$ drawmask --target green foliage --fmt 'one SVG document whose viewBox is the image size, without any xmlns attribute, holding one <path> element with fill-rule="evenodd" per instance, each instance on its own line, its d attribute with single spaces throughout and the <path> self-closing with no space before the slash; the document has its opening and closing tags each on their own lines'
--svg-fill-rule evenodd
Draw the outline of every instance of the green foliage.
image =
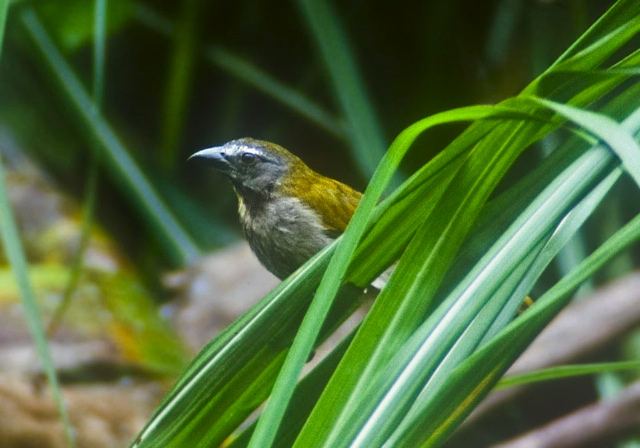
<svg viewBox="0 0 640 448">
<path fill-rule="evenodd" d="M 65 429 L 66 439 L 70 446 L 74 446 L 71 427 L 62 397 L 56 372 L 52 360 L 46 335 L 29 276 L 26 258 L 8 199 L 3 166 L 0 163 L 0 234 L 3 250 L 6 254 L 13 271 L 27 319 L 27 323 L 39 356 L 42 361 L 47 379 L 51 385 L 55 402 Z"/>
<path fill-rule="evenodd" d="M 236 444 L 254 446 L 437 446 L 459 424 L 539 331 L 562 308 L 578 285 L 640 236 L 639 217 L 630 222 L 540 298 L 538 304 L 510 324 L 516 309 L 551 261 L 597 207 L 622 173 L 610 150 L 578 132 L 554 149 L 564 160 L 537 169 L 499 197 L 489 200 L 496 187 L 522 152 L 561 125 L 563 115 L 613 150 L 633 177 L 637 158 L 636 134 L 640 131 L 636 98 L 637 84 L 620 84 L 634 74 L 638 59 L 634 52 L 620 62 L 607 66 L 604 62 L 640 30 L 637 4 L 620 1 L 520 96 L 493 107 L 465 108 L 437 114 L 413 125 L 398 136 L 381 162 L 347 231 L 338 243 L 314 298 L 294 338 L 298 320 L 289 319 L 292 345 L 277 379 L 272 367 L 251 373 L 252 381 L 241 368 L 242 386 L 234 381 L 234 394 L 264 397 L 272 386 L 266 375 L 275 380 L 269 401 L 251 437 L 241 437 Z M 310 288 L 317 283 L 317 266 L 328 261 L 328 250 L 289 279 L 231 329 L 234 338 L 223 335 L 202 352 L 141 435 L 140 446 L 179 446 L 188 440 L 217 445 L 234 432 L 238 411 L 248 416 L 252 409 L 231 405 L 224 410 L 211 402 L 219 392 L 211 387 L 215 377 L 235 379 L 226 369 L 243 334 L 269 334 L 265 326 L 283 318 L 281 307 L 273 308 L 274 301 L 298 302 L 300 287 Z M 344 277 L 364 286 L 401 254 L 399 263 L 332 375 L 308 417 L 294 416 L 287 403 L 301 399 L 303 387 L 293 388 Z M 415 139 L 432 126 L 459 120 L 478 120 L 375 209 L 382 192 Z M 298 435 L 278 430 L 292 421 L 306 420 Z M 582 79 L 578 89 L 574 82 L 554 83 L 546 81 L 564 75 Z M 606 114 L 582 109 L 606 98 Z M 261 357 L 262 344 L 251 338 L 255 362 Z M 363 274 L 359 263 L 349 264 L 349 258 L 370 260 Z M 525 189 L 533 192 L 527 201 L 514 202 Z M 421 211 L 414 216 L 394 212 L 399 209 Z M 314 379 L 324 385 L 327 373 L 317 373 Z M 501 214 L 497 221 L 482 217 Z M 477 256 L 460 257 L 475 249 Z M 390 252 L 384 240 L 394 241 Z M 234 423 L 224 416 L 234 414 Z"/>
<path fill-rule="evenodd" d="M 37 305 L 28 273 L 27 262 L 13 214 L 11 209 L 5 180 L 3 163 L 0 163 L 0 237 L 3 249 L 14 273 L 16 283 L 21 296 L 23 305 L 26 311 L 27 323 L 39 356 L 42 361 L 47 379 L 51 385 L 54 399 L 64 427 L 67 442 L 71 447 L 75 446 L 71 428 L 61 393 L 57 376 L 52 359 L 39 310 Z M 0 55 L 2 50 L 8 5 L 8 1 L 2 0 L 0 4 Z"/>
<path fill-rule="evenodd" d="M 636 1 L 597 2 L 607 12 L 576 41 L 574 32 L 590 13 L 577 1 L 568 10 L 575 28 L 555 26 L 553 20 L 568 20 L 565 13 L 515 0 L 471 4 L 473 24 L 458 15 L 458 2 L 390 9 L 381 2 L 300 2 L 277 9 L 258 1 L 234 6 L 192 0 L 160 12 L 150 5 L 125 1 L 68 3 L 68 9 L 51 0 L 12 7 L 11 66 L 2 64 L 0 119 L 29 147 L 56 176 L 73 185 L 73 169 L 88 159 L 107 175 L 95 197 L 97 212 L 108 213 L 133 261 L 157 263 L 142 267 L 157 278 L 159 269 L 188 263 L 209 247 L 224 245 L 236 235 L 227 223 L 235 204 L 230 189 L 218 180 L 187 172 L 179 160 L 205 145 L 247 135 L 275 140 L 320 165 L 318 170 L 353 183 L 370 178 L 364 197 L 343 238 L 314 258 L 207 345 L 183 373 L 132 446 L 284 446 L 309 447 L 440 446 L 546 324 L 570 300 L 573 292 L 618 254 L 624 253 L 632 267 L 634 254 L 626 249 L 640 237 L 639 219 L 627 215 L 607 237 L 587 237 L 581 229 L 592 222 L 622 176 L 640 182 L 638 86 L 640 9 Z M 144 333 L 124 335 L 147 341 L 136 348 L 148 355 L 157 370 L 170 372 L 182 363 L 180 344 L 153 314 L 145 295 L 124 288 L 109 293 L 131 329 L 138 318 L 148 320 Z M 362 324 L 304 379 L 297 381 L 310 355 L 364 300 L 364 289 L 397 260 L 395 270 Z M 553 263 L 577 234 L 588 256 L 565 270 L 554 269 Z M 93 89 L 86 89 L 86 47 L 94 32 Z M 531 309 L 514 319 L 519 305 L 534 290 L 542 295 Z M 269 398 L 257 423 L 242 425 Z M 164 359 L 155 343 L 177 356 Z M 333 92 L 336 111 L 324 104 Z M 587 371 L 629 367 L 620 363 Z M 96 192 L 97 172 L 87 184 Z M 398 134 L 385 152 L 387 135 Z M 521 90 L 532 72 L 541 74 Z M 531 61 L 521 56 L 530 45 Z M 468 42 L 467 54 L 456 49 Z"/>
<path fill-rule="evenodd" d="M 364 87 L 364 83 L 359 74 L 354 56 L 349 46 L 347 37 L 335 13 L 328 2 L 318 2 L 306 0 L 299 0 L 299 5 L 322 54 L 324 63 L 331 77 L 331 84 L 336 90 L 336 95 L 347 123 L 347 135 L 352 143 L 353 152 L 361 169 L 368 177 L 372 175 L 377 164 L 384 152 L 386 146 L 381 129 L 374 114 L 374 109 Z"/>
<path fill-rule="evenodd" d="M 163 235 L 160 241 L 164 241 L 169 246 L 168 251 L 175 259 L 183 263 L 197 256 L 199 251 L 195 244 L 160 197 L 108 124 L 96 110 L 95 105 L 75 75 L 67 65 L 46 32 L 34 11 L 28 10 L 23 13 L 24 24 L 38 48 L 42 53 L 69 97 L 72 104 L 76 107 L 78 114 L 85 122 L 93 137 L 103 152 L 103 157 L 114 176 L 125 185 L 128 192 L 133 195 L 155 231 Z"/>
<path fill-rule="evenodd" d="M 62 46 L 65 51 L 72 52 L 92 42 L 94 38 L 94 13 L 95 9 L 94 2 L 79 0 L 70 0 L 65 2 L 64 9 L 57 0 L 46 0 L 39 3 L 38 8 L 45 20 L 46 25 L 52 30 L 58 43 Z M 108 0 L 108 11 L 105 11 L 108 16 L 109 31 L 116 31 L 130 21 L 133 15 L 133 2 L 129 0 Z"/>
<path fill-rule="evenodd" d="M 636 361 L 629 361 L 629 362 L 586 364 L 559 366 L 528 373 L 510 376 L 499 381 L 496 388 L 505 388 L 520 385 L 543 381 L 554 380 L 562 378 L 584 375 L 591 375 L 597 373 L 601 373 L 614 372 L 618 370 L 636 369 L 640 368 L 640 363 Z"/>
</svg>

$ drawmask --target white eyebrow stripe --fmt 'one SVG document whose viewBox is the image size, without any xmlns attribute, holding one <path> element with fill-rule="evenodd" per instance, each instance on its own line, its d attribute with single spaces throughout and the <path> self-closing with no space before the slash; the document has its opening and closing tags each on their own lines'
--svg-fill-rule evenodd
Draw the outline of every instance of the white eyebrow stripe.
<svg viewBox="0 0 640 448">
<path fill-rule="evenodd" d="M 261 155 L 262 151 L 258 148 L 240 144 L 234 144 L 232 147 L 233 151 L 237 153 L 241 152 L 245 152 L 250 153 L 257 155 Z"/>
</svg>

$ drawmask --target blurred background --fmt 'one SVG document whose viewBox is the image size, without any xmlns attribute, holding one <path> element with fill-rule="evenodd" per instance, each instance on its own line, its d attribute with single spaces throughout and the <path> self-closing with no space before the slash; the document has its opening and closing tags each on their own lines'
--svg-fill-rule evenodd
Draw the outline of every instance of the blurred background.
<svg viewBox="0 0 640 448">
<path fill-rule="evenodd" d="M 382 2 L 335 2 L 335 14 L 357 72 L 355 80 L 368 110 L 359 127 L 374 130 L 369 149 L 361 149 L 355 141 L 358 131 L 335 93 L 334 75 L 329 73 L 310 27 L 332 25 L 331 21 L 314 25 L 297 2 L 248 1 L 232 3 L 189 0 L 174 3 L 110 0 L 105 4 L 106 35 L 100 97 L 102 119 L 170 208 L 200 250 L 222 247 L 237 236 L 234 196 L 222 178 L 185 161 L 196 150 L 245 136 L 275 141 L 296 153 L 316 170 L 363 189 L 377 160 L 396 134 L 415 121 L 442 110 L 474 104 L 493 103 L 517 93 L 567 48 L 613 2 L 609 1 L 543 1 L 413 2 L 405 9 Z M 66 192 L 77 199 L 83 198 L 92 148 L 103 146 L 85 120 L 49 58 L 60 57 L 89 97 L 93 97 L 94 73 L 93 28 L 94 2 L 42 0 L 35 5 L 39 20 L 57 55 L 48 54 L 25 27 L 20 12 L 28 2 L 16 2 L 10 12 L 0 80 L 2 126 L 20 148 Z M 107 155 L 98 163 L 100 174 L 97 205 L 100 223 L 117 239 L 125 243 L 128 257 L 154 264 L 180 266 L 181 257 L 160 252 L 154 237 L 138 238 L 150 228 L 122 179 L 124 167 L 110 165 Z M 408 174 L 434 156 L 454 133 L 448 129 L 431 136 L 409 155 L 404 168 Z"/>
<path fill-rule="evenodd" d="M 313 169 L 363 190 L 384 150 L 404 127 L 439 111 L 475 104 L 492 104 L 514 95 L 552 63 L 577 37 L 614 3 L 609 0 L 529 0 L 388 2 L 355 0 L 330 3 L 328 9 L 303 1 L 281 2 L 250 0 L 240 2 L 99 0 L 41 0 L 11 2 L 0 64 L 0 148 L 12 204 L 31 267 L 29 272 L 56 350 L 68 354 L 68 361 L 55 361 L 69 382 L 114 381 L 123 388 L 122 378 L 174 378 L 199 347 L 277 283 L 240 243 L 235 194 L 223 178 L 186 160 L 194 151 L 245 136 L 278 142 L 305 160 Z M 477 446 L 488 446 L 596 399 L 599 391 L 592 378 L 566 386 L 560 410 L 547 402 L 512 404 L 516 410 L 483 427 Z M 0 251 L 0 304 L 4 309 L 0 327 L 1 359 L 19 373 L 38 371 L 7 262 Z M 630 196 L 630 184 L 624 181 L 563 260 L 569 265 L 618 227 L 618 223 L 638 213 L 637 196 Z M 438 153 L 461 128 L 446 127 L 421 138 L 402 166 L 405 177 Z M 590 287 L 631 270 L 638 254 L 627 253 Z M 541 148 L 524 155 L 508 176 L 510 182 L 545 150 Z M 143 399 L 139 419 L 143 423 L 158 397 Z M 217 308 L 203 312 L 192 304 L 214 303 Z M 0 446 L 13 446 L 7 437 L 0 429 Z M 633 337 L 624 344 L 625 351 L 635 346 Z"/>
</svg>

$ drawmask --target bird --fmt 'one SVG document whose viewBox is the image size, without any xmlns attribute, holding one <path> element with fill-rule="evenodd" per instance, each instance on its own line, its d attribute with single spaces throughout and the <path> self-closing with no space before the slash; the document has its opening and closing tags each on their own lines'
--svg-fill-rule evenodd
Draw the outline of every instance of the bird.
<svg viewBox="0 0 640 448">
<path fill-rule="evenodd" d="M 201 161 L 224 175 L 230 180 L 238 199 L 238 211 L 243 232 L 252 250 L 263 266 L 278 278 L 284 280 L 314 255 L 343 233 L 362 197 L 362 193 L 343 183 L 315 172 L 299 158 L 281 146 L 267 141 L 250 138 L 240 138 L 219 146 L 203 149 L 190 156 L 189 160 Z M 385 286 L 396 264 L 395 263 L 373 280 L 368 291 L 379 291 Z M 523 310 L 532 305 L 533 301 L 528 295 L 524 300 Z"/>
<path fill-rule="evenodd" d="M 189 160 L 201 161 L 226 176 L 231 183 L 238 199 L 238 212 L 245 239 L 263 266 L 281 280 L 289 276 L 314 255 L 343 233 L 362 197 L 362 193 L 343 183 L 315 172 L 299 158 L 281 146 L 267 141 L 246 137 L 230 141 L 222 145 L 203 149 L 190 156 Z"/>
</svg>

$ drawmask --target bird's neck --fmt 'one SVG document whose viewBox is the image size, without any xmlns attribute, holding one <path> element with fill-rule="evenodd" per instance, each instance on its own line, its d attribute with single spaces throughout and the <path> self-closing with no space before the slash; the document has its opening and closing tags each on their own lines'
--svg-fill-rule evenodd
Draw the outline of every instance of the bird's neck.
<svg viewBox="0 0 640 448">
<path fill-rule="evenodd" d="M 241 220 L 249 219 L 253 216 L 259 214 L 270 200 L 272 196 L 272 191 L 256 191 L 251 189 L 234 186 L 235 191 L 238 199 L 239 212 Z"/>
<path fill-rule="evenodd" d="M 263 191 L 257 190 L 243 186 L 234 184 L 233 186 L 235 191 L 238 198 L 244 198 L 248 202 L 258 202 L 263 201 L 268 199 L 271 194 L 271 189 L 261 190 Z"/>
</svg>

